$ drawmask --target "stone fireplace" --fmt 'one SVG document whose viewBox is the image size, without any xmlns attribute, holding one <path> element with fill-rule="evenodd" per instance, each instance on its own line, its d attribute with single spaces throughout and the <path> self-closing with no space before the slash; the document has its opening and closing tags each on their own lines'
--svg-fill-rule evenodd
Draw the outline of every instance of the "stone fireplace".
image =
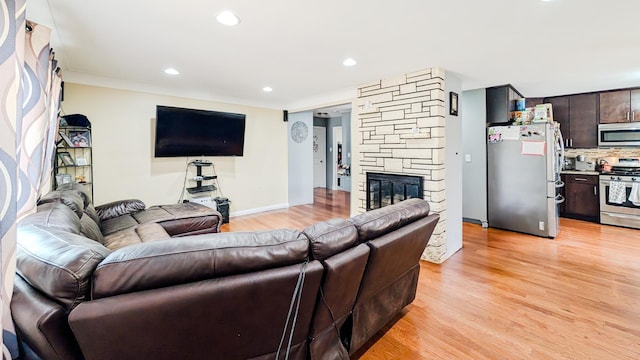
<svg viewBox="0 0 640 360">
<path fill-rule="evenodd" d="M 378 196 L 381 206 L 398 198 L 394 197 L 394 189 L 400 190 L 400 185 L 383 180 L 370 181 L 371 176 L 387 175 L 398 176 L 404 175 L 418 180 L 422 186 L 418 188 L 410 187 L 409 194 L 426 199 L 429 203 L 432 211 L 440 214 L 441 218 L 423 255 L 423 259 L 438 263 L 442 262 L 447 256 L 446 226 L 445 167 L 445 133 L 446 121 L 445 70 L 438 68 L 434 68 L 403 75 L 395 78 L 378 81 L 359 87 L 357 100 L 358 114 L 353 128 L 354 140 L 358 148 L 357 168 L 353 175 L 353 180 L 356 185 L 352 194 L 352 208 L 361 213 L 377 205 L 370 198 Z"/>
</svg>

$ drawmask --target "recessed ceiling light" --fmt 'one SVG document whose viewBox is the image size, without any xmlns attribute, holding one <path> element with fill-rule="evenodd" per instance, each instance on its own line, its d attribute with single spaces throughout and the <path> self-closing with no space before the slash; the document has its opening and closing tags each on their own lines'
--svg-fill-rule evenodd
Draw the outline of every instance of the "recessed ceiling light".
<svg viewBox="0 0 640 360">
<path fill-rule="evenodd" d="M 168 68 L 164 70 L 165 73 L 169 75 L 178 75 L 180 74 L 179 71 L 173 68 Z"/>
<path fill-rule="evenodd" d="M 270 87 L 268 86 L 264 86 L 266 87 L 263 87 L 263 91 L 266 92 L 270 92 L 274 90 Z"/>
<path fill-rule="evenodd" d="M 356 65 L 357 63 L 354 59 L 350 58 L 348 58 L 344 60 L 343 63 L 344 66 L 348 66 L 348 67 Z"/>
<path fill-rule="evenodd" d="M 240 21 L 240 19 L 234 14 L 230 11 L 224 11 L 222 12 L 216 16 L 217 21 L 224 25 L 231 26 L 237 25 Z"/>
</svg>

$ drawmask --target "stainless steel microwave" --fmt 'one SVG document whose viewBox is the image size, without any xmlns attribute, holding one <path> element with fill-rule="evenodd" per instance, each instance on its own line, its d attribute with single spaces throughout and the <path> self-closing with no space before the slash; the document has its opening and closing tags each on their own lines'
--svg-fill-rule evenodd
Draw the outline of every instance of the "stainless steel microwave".
<svg viewBox="0 0 640 360">
<path fill-rule="evenodd" d="M 632 122 L 628 123 L 623 123 L 601 124 L 598 125 L 598 147 L 619 147 L 636 146 L 640 147 L 640 122 Z"/>
</svg>

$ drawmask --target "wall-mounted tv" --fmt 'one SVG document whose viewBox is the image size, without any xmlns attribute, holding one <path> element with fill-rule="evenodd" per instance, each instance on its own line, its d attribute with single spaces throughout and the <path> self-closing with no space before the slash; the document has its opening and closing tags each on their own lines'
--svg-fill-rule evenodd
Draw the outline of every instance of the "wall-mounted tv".
<svg viewBox="0 0 640 360">
<path fill-rule="evenodd" d="M 241 114 L 163 106 L 158 105 L 156 111 L 155 157 L 179 157 L 202 156 L 243 156 L 245 125 L 245 114 Z"/>
</svg>

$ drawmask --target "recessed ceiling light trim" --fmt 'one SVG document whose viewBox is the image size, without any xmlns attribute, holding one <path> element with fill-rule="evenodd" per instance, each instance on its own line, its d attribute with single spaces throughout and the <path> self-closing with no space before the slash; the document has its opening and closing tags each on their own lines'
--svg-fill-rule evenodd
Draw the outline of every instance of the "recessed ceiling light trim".
<svg viewBox="0 0 640 360">
<path fill-rule="evenodd" d="M 268 86 L 266 86 L 261 89 L 265 92 L 271 92 L 274 90 L 270 87 Z"/>
<path fill-rule="evenodd" d="M 233 12 L 229 11 L 223 11 L 217 15 L 216 18 L 218 22 L 224 25 L 229 26 L 233 26 L 237 25 L 240 21 L 239 17 L 234 14 Z"/>
<path fill-rule="evenodd" d="M 347 58 L 343 61 L 343 65 L 349 67 L 353 66 L 357 64 L 356 60 L 355 60 L 352 58 Z"/>
<path fill-rule="evenodd" d="M 180 73 L 179 71 L 174 68 L 168 68 L 164 70 L 165 73 L 169 75 L 179 75 Z"/>
</svg>

